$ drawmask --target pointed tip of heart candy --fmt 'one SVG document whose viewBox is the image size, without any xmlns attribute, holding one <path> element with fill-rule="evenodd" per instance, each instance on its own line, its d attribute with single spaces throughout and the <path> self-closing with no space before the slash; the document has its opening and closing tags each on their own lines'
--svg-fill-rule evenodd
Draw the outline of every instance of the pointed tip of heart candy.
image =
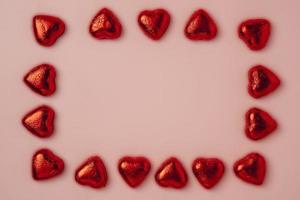
<svg viewBox="0 0 300 200">
<path fill-rule="evenodd" d="M 188 39 L 193 40 L 210 40 L 214 39 L 217 35 L 218 31 L 217 26 L 215 22 L 211 16 L 205 10 L 201 9 L 199 9 L 194 12 L 189 19 L 186 25 L 185 30 L 185 35 Z"/>
<path fill-rule="evenodd" d="M 99 156 L 91 156 L 83 163 L 78 167 L 75 173 L 75 178 L 76 182 L 80 184 L 80 185 L 89 186 L 93 188 L 102 188 L 106 186 L 108 178 L 106 168 L 102 160 Z"/>
<path fill-rule="evenodd" d="M 54 67 L 52 65 L 48 64 L 42 64 L 37 66 L 32 69 L 25 75 L 23 81 L 24 79 L 25 84 L 33 91 L 43 96 L 49 96 L 53 94 L 56 90 L 56 85 L 55 81 L 56 75 L 56 71 Z"/>
<path fill-rule="evenodd" d="M 46 138 L 51 136 L 53 134 L 54 130 L 54 120 L 55 114 L 54 110 L 51 107 L 44 105 L 36 108 L 31 111 L 24 116 L 22 120 L 22 123 L 26 129 L 32 133 L 34 135 L 42 138 Z"/>
<path fill-rule="evenodd" d="M 193 173 L 197 179 L 198 181 L 204 188 L 209 189 L 213 188 L 216 184 L 217 185 L 223 176 L 225 169 L 225 167 L 223 163 L 220 159 L 216 158 L 206 158 L 200 157 L 195 159 L 192 165 L 192 169 Z"/>
<path fill-rule="evenodd" d="M 158 185 L 165 187 L 171 188 L 180 189 L 186 186 L 188 181 L 188 177 L 186 171 L 183 166 L 181 162 L 176 158 L 175 157 L 171 157 L 163 162 L 157 171 L 155 175 L 155 179 Z"/>
<path fill-rule="evenodd" d="M 139 26 L 145 35 L 154 40 L 160 40 L 166 32 L 168 28 L 170 23 L 171 17 L 168 11 L 164 9 L 160 8 L 152 10 L 145 10 L 139 13 L 137 21 Z"/>
<path fill-rule="evenodd" d="M 47 47 L 49 47 L 53 45 L 57 40 L 60 37 L 64 34 L 65 30 L 65 23 L 59 18 L 54 16 L 44 15 L 37 15 L 33 17 L 33 29 L 36 41 L 41 45 Z"/>
<path fill-rule="evenodd" d="M 261 65 L 257 65 L 249 69 L 248 74 L 248 92 L 252 97 L 256 98 L 260 98 L 266 96 L 274 91 L 280 86 L 281 82 L 277 75 L 269 69 L 266 67 Z"/>
<path fill-rule="evenodd" d="M 242 180 L 248 183 L 256 185 L 262 185 L 264 181 L 266 172 L 266 163 L 264 157 L 258 153 L 254 152 L 248 154 L 235 162 L 233 169 L 236 176 Z"/>
<path fill-rule="evenodd" d="M 271 32 L 271 23 L 266 19 L 249 19 L 247 20 L 242 22 L 239 26 L 238 30 L 238 34 L 241 40 L 245 42 L 245 43 L 249 48 L 250 49 L 255 51 L 263 49 L 266 45 L 269 39 Z"/>
<path fill-rule="evenodd" d="M 147 158 L 143 157 L 133 157 L 127 156 L 120 159 L 118 165 L 118 170 L 120 174 L 123 179 L 130 187 L 135 188 L 139 186 L 143 183 L 149 172 L 151 168 L 151 164 L 149 160 Z"/>
<path fill-rule="evenodd" d="M 63 172 L 65 166 L 63 160 L 49 149 L 44 148 L 39 150 L 33 155 L 32 160 L 32 175 L 35 180 L 44 180 L 49 179 L 55 177 L 59 175 Z"/>
<path fill-rule="evenodd" d="M 252 108 L 247 111 L 247 112 L 245 116 L 245 132 L 247 137 L 252 140 L 258 140 L 262 139 L 266 137 L 272 133 L 277 129 L 277 123 L 275 119 L 269 114 L 265 111 L 262 110 L 258 108 Z"/>
<path fill-rule="evenodd" d="M 95 38 L 99 40 L 108 39 L 116 39 L 120 37 L 122 33 L 122 26 L 119 19 L 118 18 L 110 9 L 106 8 L 102 8 L 94 17 L 91 22 L 89 27 L 89 31 L 91 35 Z"/>
</svg>

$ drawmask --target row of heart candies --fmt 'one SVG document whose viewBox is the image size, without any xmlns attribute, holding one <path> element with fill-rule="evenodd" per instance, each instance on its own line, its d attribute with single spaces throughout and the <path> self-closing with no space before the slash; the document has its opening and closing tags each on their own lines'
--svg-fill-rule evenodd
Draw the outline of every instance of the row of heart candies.
<svg viewBox="0 0 300 200">
<path fill-rule="evenodd" d="M 278 88 L 281 82 L 277 75 L 268 68 L 262 65 L 256 65 L 248 70 L 248 91 L 249 95 L 257 99 L 267 96 Z M 264 138 L 270 134 L 277 129 L 277 123 L 271 115 L 267 112 L 261 109 L 255 107 L 250 109 L 245 116 L 246 121 L 245 132 L 248 138 L 254 140 L 259 140 Z M 240 26 L 239 31 L 240 38 L 242 38 L 248 45 L 252 50 L 251 45 L 256 41 L 263 40 L 263 43 L 267 41 L 270 35 L 271 27 L 269 23 L 266 25 L 256 27 L 254 26 L 248 28 L 258 37 L 242 37 L 246 35 L 244 30 L 242 26 Z M 257 174 L 254 176 L 261 176 L 254 170 L 252 172 L 253 168 L 247 169 L 248 173 L 253 174 Z"/>
<path fill-rule="evenodd" d="M 277 75 L 273 71 L 266 67 L 262 65 L 256 65 L 248 70 L 248 94 L 257 99 L 264 97 L 268 95 L 274 91 L 280 86 L 281 82 Z M 277 129 L 277 123 L 275 119 L 267 112 L 261 109 L 255 107 L 250 109 L 245 115 L 246 121 L 245 132 L 248 138 L 255 140 L 259 140 L 264 138 L 273 132 Z M 271 26 L 269 22 L 265 21 L 262 25 L 256 26 L 248 26 L 248 31 L 242 24 L 239 28 L 239 34 L 240 38 L 244 40 L 252 50 L 251 45 L 257 44 L 261 41 L 265 45 L 270 35 L 271 31 Z"/>
<path fill-rule="evenodd" d="M 86 160 L 76 169 L 74 177 L 77 183 L 94 188 L 102 188 L 106 186 L 108 181 L 108 174 L 103 160 L 98 156 L 91 156 Z M 264 157 L 258 153 L 253 152 L 248 154 L 235 162 L 233 169 L 237 177 L 246 182 L 257 185 L 261 185 L 264 181 L 266 170 L 266 163 Z M 182 163 L 176 157 L 170 157 L 163 162 L 158 168 L 155 174 L 155 181 L 161 187 L 178 189 L 183 188 L 188 184 L 188 175 Z M 48 149 L 40 149 L 33 155 L 32 162 L 32 175 L 35 180 L 44 180 L 58 176 L 64 171 L 64 161 L 57 155 Z M 123 179 L 130 187 L 135 188 L 141 185 L 148 175 L 151 169 L 151 162 L 145 157 L 138 156 L 140 157 L 125 156 L 119 160 L 117 167 L 120 174 Z M 194 160 L 191 169 L 198 182 L 205 188 L 209 189 L 215 186 L 221 179 L 225 171 L 225 165 L 219 158 L 209 158 L 199 157 Z"/>
<path fill-rule="evenodd" d="M 245 42 L 250 49 L 257 50 L 264 48 L 268 41 L 271 29 L 271 23 L 266 19 L 260 19 L 250 19 L 242 22 L 239 27 L 238 30 L 239 37 Z M 145 10 L 140 12 L 137 20 L 139 26 L 146 36 L 154 40 L 159 40 L 164 35 L 168 28 L 171 20 L 171 16 L 167 10 L 159 8 L 152 10 Z M 197 9 L 191 16 L 186 24 L 184 31 L 186 37 L 191 40 L 212 40 L 217 36 L 218 30 L 216 23 L 209 13 L 202 9 Z M 109 9 L 103 7 L 95 16 L 90 23 L 89 30 L 90 34 L 95 38 L 100 40 L 107 39 L 116 39 L 120 37 L 122 33 L 122 25 L 118 17 Z M 35 37 L 38 43 L 44 46 L 52 46 L 60 36 L 64 33 L 66 26 L 64 22 L 60 18 L 47 15 L 36 15 L 33 19 L 33 26 Z"/>
<path fill-rule="evenodd" d="M 274 91 L 279 87 L 281 82 L 277 75 L 265 66 L 257 65 L 253 67 L 248 71 L 248 94 L 257 99 L 264 97 L 268 95 Z M 275 119 L 267 112 L 259 108 L 254 107 L 254 108 L 249 109 L 245 116 L 246 121 L 245 122 L 245 130 L 246 136 L 250 139 L 255 140 L 259 140 L 264 138 L 274 132 L 277 128 L 277 123 Z"/>
</svg>

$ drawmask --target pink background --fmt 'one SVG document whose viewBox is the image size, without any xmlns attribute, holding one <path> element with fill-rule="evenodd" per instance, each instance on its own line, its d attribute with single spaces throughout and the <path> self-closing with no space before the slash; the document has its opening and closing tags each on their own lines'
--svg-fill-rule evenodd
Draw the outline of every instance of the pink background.
<svg viewBox="0 0 300 200">
<path fill-rule="evenodd" d="M 34 0 L 0 0 L 0 54 L 0 89 L 1 93 L 0 114 L 0 158 L 0 198 L 4 200 L 38 200 L 68 199 L 77 200 L 116 199 L 130 200 L 135 199 L 152 200 L 199 199 L 214 200 L 221 199 L 266 200 L 297 199 L 296 193 L 300 182 L 299 166 L 300 162 L 299 149 L 300 73 L 299 56 L 300 16 L 298 0 L 228 0 L 224 1 L 168 0 L 153 1 L 139 0 L 113 1 L 105 0 L 50 0 L 46 1 Z M 250 51 L 237 37 L 237 27 L 241 21 L 250 17 L 266 17 L 273 23 L 273 31 L 268 46 L 263 51 L 257 52 Z M 264 64 L 274 70 L 282 80 L 282 86 L 273 94 L 260 100 L 255 100 L 248 95 L 246 89 L 247 82 L 246 78 L 247 70 L 255 64 Z M 42 140 L 33 136 L 22 127 L 20 121 L 24 113 L 41 104 L 48 104 L 56 110 L 57 114 L 55 135 L 51 138 Z M 268 171 L 264 185 L 260 187 L 247 184 L 236 178 L 232 171 L 232 162 L 251 151 L 257 151 L 265 155 L 268 165 Z M 257 106 L 270 112 L 278 121 L 280 128 L 274 134 L 262 141 L 254 142 L 245 137 L 243 131 L 245 110 L 253 106 Z M 54 47 L 46 48 L 39 46 L 35 41 L 32 33 L 31 24 L 32 17 L 39 13 L 56 15 L 64 19 L 67 25 L 67 31 Z M 34 94 L 22 82 L 23 75 L 32 67 L 43 62 L 49 62 L 56 66 L 58 73 L 57 81 L 58 89 L 54 96 L 46 98 Z M 41 147 L 50 148 L 65 160 L 66 169 L 63 175 L 49 181 L 37 182 L 32 179 L 30 166 L 32 154 Z M 104 6 L 111 8 L 119 17 L 124 27 L 124 33 L 121 39 L 116 41 L 98 41 L 92 38 L 87 31 L 89 22 L 98 10 Z M 99 154 L 105 162 L 109 175 L 109 185 L 104 189 L 96 190 L 78 185 L 73 179 L 74 171 L 81 162 L 89 156 Z M 154 42 L 145 37 L 137 26 L 136 17 L 141 9 L 164 7 L 172 14 L 172 23 L 164 38 L 159 42 Z M 210 191 L 205 190 L 197 183 L 190 170 L 193 159 L 199 156 L 216 156 L 225 161 L 227 171 L 220 184 Z M 119 176 L 116 167 L 117 160 L 123 155 L 145 155 L 152 161 L 153 169 L 143 185 L 135 190 L 128 187 Z M 184 37 L 183 28 L 189 16 L 198 8 L 203 8 L 210 12 L 218 25 L 219 33 L 217 40 L 209 42 L 191 42 Z M 156 185 L 153 178 L 154 173 L 161 162 L 171 155 L 175 155 L 184 163 L 190 178 L 188 186 L 182 190 L 164 189 Z"/>
</svg>

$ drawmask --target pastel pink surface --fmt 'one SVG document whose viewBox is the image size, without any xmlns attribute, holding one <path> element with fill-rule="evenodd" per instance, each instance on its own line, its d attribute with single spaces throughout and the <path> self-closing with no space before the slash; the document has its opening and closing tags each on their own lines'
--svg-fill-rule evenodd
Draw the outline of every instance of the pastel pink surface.
<svg viewBox="0 0 300 200">
<path fill-rule="evenodd" d="M 240 199 L 248 200 L 283 199 L 298 199 L 298 190 L 300 157 L 295 154 L 300 151 L 299 140 L 299 113 L 300 91 L 299 76 L 300 72 L 299 51 L 300 41 L 299 10 L 300 2 L 296 0 L 283 1 L 279 0 L 252 1 L 230 0 L 223 3 L 218 0 L 202 1 L 187 0 L 159 1 L 134 0 L 122 1 L 75 1 L 67 0 L 37 1 L 1 0 L 0 18 L 2 26 L 1 30 L 0 89 L 1 93 L 0 116 L 1 123 L 0 168 L 2 174 L 0 182 L 0 199 L 36 200 L 42 195 L 44 200 L 63 199 L 81 200 L 110 199 L 134 200 L 197 199 L 223 200 Z M 222 159 L 229 170 L 236 159 L 249 151 L 256 151 L 264 154 L 268 162 L 268 171 L 264 184 L 260 187 L 254 187 L 239 180 L 231 173 L 225 174 L 220 185 L 211 192 L 201 188 L 189 169 L 190 183 L 182 190 L 167 190 L 156 185 L 153 178 L 155 170 L 151 171 L 148 177 L 140 188 L 132 190 L 123 181 L 117 172 L 117 162 L 123 155 L 136 154 L 144 155 L 150 159 L 154 170 L 158 167 L 161 161 L 170 156 L 179 157 L 185 166 L 189 166 L 197 156 L 216 156 Z M 54 108 L 57 114 L 56 134 L 47 141 L 32 137 L 19 122 L 23 115 L 31 108 L 41 104 L 46 104 Z M 91 154 L 97 154 L 105 160 L 110 180 L 106 188 L 102 190 L 89 190 L 78 185 L 73 179 L 73 174 L 79 163 Z M 59 88 L 53 96 L 46 98 L 31 93 L 21 79 L 29 68 L 42 62 L 50 62 L 57 67 Z M 280 125 L 276 133 L 266 140 L 255 142 L 248 140 L 243 133 L 245 110 L 253 106 L 258 106 L 271 112 Z M 32 17 L 40 12 L 61 17 L 69 28 L 63 39 L 47 50 L 36 43 L 31 28 Z M 30 163 L 32 154 L 38 149 L 43 147 L 52 149 L 63 157 L 67 167 L 61 176 L 43 183 L 32 181 Z M 258 52 L 248 50 L 236 34 L 237 27 L 245 18 L 261 17 L 268 18 L 273 24 L 273 32 L 266 48 Z M 281 77 L 282 85 L 275 93 L 260 100 L 252 99 L 247 92 L 247 70 L 255 64 L 264 64 L 271 67 Z M 95 41 L 87 31 L 90 20 L 98 10 L 104 6 L 112 9 L 122 21 L 125 31 L 119 41 Z M 172 23 L 162 41 L 154 42 L 146 38 L 140 31 L 136 21 L 137 15 L 142 9 L 162 7 L 172 13 Z M 197 7 L 207 9 L 218 23 L 219 33 L 217 39 L 207 42 L 193 42 L 185 38 L 183 30 L 188 18 Z"/>
</svg>

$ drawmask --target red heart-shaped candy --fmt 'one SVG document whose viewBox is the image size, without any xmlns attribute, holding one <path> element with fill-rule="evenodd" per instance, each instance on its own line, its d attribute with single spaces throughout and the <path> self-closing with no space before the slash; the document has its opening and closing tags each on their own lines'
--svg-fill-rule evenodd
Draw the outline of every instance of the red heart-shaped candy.
<svg viewBox="0 0 300 200">
<path fill-rule="evenodd" d="M 167 187 L 179 189 L 185 187 L 187 183 L 188 179 L 186 172 L 183 166 L 179 160 L 173 157 L 171 157 L 162 163 L 155 175 L 155 179 L 158 184 L 163 187 Z"/>
<path fill-rule="evenodd" d="M 168 28 L 170 23 L 170 15 L 166 10 L 162 9 L 156 9 L 154 10 L 145 10 L 141 12 L 138 16 L 138 23 L 143 32 L 149 37 L 154 40 L 159 40 L 164 34 Z"/>
<path fill-rule="evenodd" d="M 192 169 L 194 174 L 197 179 L 201 185 L 208 189 L 212 188 L 214 186 L 219 182 L 223 175 L 225 169 L 224 165 L 222 161 L 216 158 L 198 158 L 193 162 Z"/>
<path fill-rule="evenodd" d="M 257 153 L 250 153 L 244 157 L 234 163 L 234 171 L 235 175 L 244 181 L 252 184 L 259 185 L 263 184 L 265 176 L 266 170 L 266 164 L 265 160 L 263 156 Z"/>
<path fill-rule="evenodd" d="M 55 114 L 54 110 L 50 107 L 49 107 L 45 105 L 38 107 L 31 111 L 23 117 L 22 122 L 26 129 L 30 131 L 33 134 L 37 136 L 42 138 L 51 136 L 53 134 L 54 128 L 54 120 Z"/>
<path fill-rule="evenodd" d="M 120 159 L 118 165 L 118 170 L 122 177 L 128 185 L 132 187 L 136 187 L 140 185 L 144 180 L 150 171 L 151 165 L 148 159 L 144 157 L 128 157 L 128 156 Z"/>
<path fill-rule="evenodd" d="M 245 122 L 246 120 L 245 127 L 245 132 L 248 138 L 252 139 L 253 140 L 257 140 L 261 139 L 265 137 L 274 131 L 277 127 L 277 122 L 266 112 L 260 109 L 256 108 L 252 108 L 250 109 L 249 109 L 245 116 Z"/>
<path fill-rule="evenodd" d="M 60 18 L 52 16 L 44 15 L 35 15 L 33 19 L 33 27 L 34 33 L 36 40 L 40 45 L 45 46 L 52 46 L 60 36 L 64 33 L 65 29 L 65 24 Z"/>
<path fill-rule="evenodd" d="M 195 11 L 189 19 L 186 25 L 185 29 L 185 33 L 186 37 L 192 40 L 210 40 L 215 38 L 217 34 L 217 27 L 214 21 L 211 17 L 205 10 L 201 9 Z"/>
<path fill-rule="evenodd" d="M 120 37 L 122 32 L 122 26 L 117 16 L 110 10 L 106 8 L 102 8 L 96 15 L 92 20 L 90 24 L 89 31 L 91 35 L 97 39 L 116 39 Z"/>
<path fill-rule="evenodd" d="M 82 185 L 86 185 L 95 188 L 100 188 L 105 187 L 107 183 L 107 178 L 108 180 L 106 169 L 104 164 L 100 157 L 96 156 L 93 156 L 89 158 L 76 170 L 75 175 L 75 179 L 78 183 Z"/>
<path fill-rule="evenodd" d="M 251 50 L 259 50 L 264 48 L 268 42 L 271 30 L 271 25 L 269 21 L 265 19 L 248 19 L 250 20 L 243 21 L 240 25 L 238 31 L 239 36 L 246 44 Z"/>
<path fill-rule="evenodd" d="M 255 98 L 259 98 L 267 95 L 273 92 L 273 91 L 277 89 L 280 84 L 280 80 L 275 73 L 274 73 L 269 69 L 261 65 L 258 65 L 251 68 L 248 73 L 248 92 L 251 96 Z"/>
<path fill-rule="evenodd" d="M 51 178 L 58 175 L 62 173 L 64 169 L 64 161 L 58 156 L 54 154 L 51 150 L 47 149 L 39 149 L 34 155 L 32 159 L 32 174 L 34 179 L 37 180 L 42 180 Z"/>
<path fill-rule="evenodd" d="M 48 64 L 42 64 L 35 67 L 32 69 L 25 75 L 24 80 L 25 84 L 31 89 L 35 92 L 41 95 L 45 96 L 49 96 L 53 94 L 55 92 L 56 88 L 55 78 L 56 76 L 56 71 L 54 67 L 52 65 Z"/>
</svg>

